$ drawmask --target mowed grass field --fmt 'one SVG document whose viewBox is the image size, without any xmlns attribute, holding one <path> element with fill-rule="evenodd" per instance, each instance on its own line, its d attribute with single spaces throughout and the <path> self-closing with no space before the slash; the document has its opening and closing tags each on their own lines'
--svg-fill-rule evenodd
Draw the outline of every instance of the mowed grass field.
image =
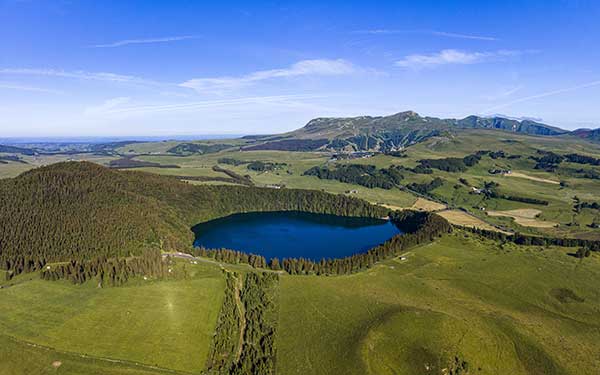
<svg viewBox="0 0 600 375">
<path fill-rule="evenodd" d="M 434 243 L 408 251 L 405 260 L 396 259 L 385 262 L 368 271 L 351 276 L 329 277 L 282 276 L 280 284 L 280 317 L 277 339 L 277 374 L 447 374 L 457 358 L 468 363 L 470 374 L 596 374 L 600 364 L 600 349 L 596 346 L 600 339 L 600 294 L 596 283 L 600 275 L 600 260 L 597 255 L 582 261 L 566 254 L 569 250 L 562 248 L 522 247 L 495 243 L 458 232 Z"/>
<path fill-rule="evenodd" d="M 24 370 L 30 368 L 39 368 L 41 372 L 53 370 L 52 361 L 62 361 L 60 373 L 70 374 L 79 371 L 86 374 L 125 373 L 138 374 L 151 373 L 147 365 L 189 373 L 199 373 L 204 369 L 223 295 L 225 283 L 219 267 L 204 264 L 188 265 L 189 280 L 152 282 L 140 280 L 130 281 L 125 287 L 99 288 L 91 282 L 81 285 L 74 285 L 65 281 L 50 282 L 41 280 L 36 274 L 16 279 L 0 290 L 0 341 L 7 345 L 0 345 L 0 368 L 13 369 L 14 374 L 37 373 Z M 25 343 L 37 344 L 54 350 L 44 350 L 29 346 Z M 24 356 L 28 352 L 33 352 L 32 357 Z M 90 361 L 80 356 L 91 356 Z"/>
</svg>

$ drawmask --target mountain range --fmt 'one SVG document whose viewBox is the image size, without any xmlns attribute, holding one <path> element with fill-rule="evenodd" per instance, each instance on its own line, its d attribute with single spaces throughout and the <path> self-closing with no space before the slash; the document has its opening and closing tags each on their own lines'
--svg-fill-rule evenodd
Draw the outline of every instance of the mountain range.
<svg viewBox="0 0 600 375">
<path fill-rule="evenodd" d="M 560 137 L 578 137 L 594 142 L 600 142 L 600 129 L 581 129 L 570 131 L 542 123 L 530 118 L 512 118 L 502 115 L 484 117 L 472 115 L 461 119 L 445 119 L 420 115 L 413 111 L 406 111 L 387 116 L 329 117 L 314 118 L 303 127 L 287 133 L 270 135 L 253 135 L 242 137 L 247 143 L 241 148 L 245 150 L 324 151 L 342 152 L 363 151 L 377 151 L 384 152 L 398 150 L 436 136 L 460 136 L 461 131 L 473 129 L 493 130 L 537 136 Z M 45 151 L 35 148 L 26 148 L 0 145 L 0 153 L 11 153 L 27 155 L 34 155 Z M 84 152 L 105 153 L 130 142 L 116 142 L 90 146 Z M 166 152 L 177 154 L 182 147 L 195 148 L 188 150 L 192 153 L 203 153 L 208 152 L 203 145 L 184 143 Z M 214 152 L 232 146 L 225 144 L 210 146 L 218 148 Z M 68 153 L 82 152 L 82 150 L 72 150 Z"/>
<path fill-rule="evenodd" d="M 573 135 L 593 141 L 600 141 L 600 129 L 594 130 L 583 130 L 572 132 L 529 119 L 514 119 L 503 117 L 482 117 L 473 115 L 460 119 L 442 119 L 434 117 L 423 117 L 412 111 L 406 111 L 388 116 L 363 116 L 347 118 L 317 118 L 308 122 L 304 127 L 291 132 L 279 135 L 253 137 L 255 144 L 246 147 L 247 150 L 280 150 L 297 151 L 320 150 L 353 151 L 386 151 L 399 149 L 425 140 L 434 136 L 457 134 L 463 129 L 490 129 L 523 134 L 541 136 L 568 136 Z"/>
</svg>

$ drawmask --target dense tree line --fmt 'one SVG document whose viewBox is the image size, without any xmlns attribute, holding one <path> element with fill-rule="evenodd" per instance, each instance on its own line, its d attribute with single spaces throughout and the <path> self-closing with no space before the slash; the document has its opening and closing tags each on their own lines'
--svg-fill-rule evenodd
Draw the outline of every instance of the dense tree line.
<svg viewBox="0 0 600 375">
<path fill-rule="evenodd" d="M 252 161 L 254 162 L 250 162 L 247 166 L 248 171 L 249 170 L 261 172 L 267 171 L 271 171 L 287 166 L 287 164 L 285 163 L 276 163 L 270 162 L 256 161 Z"/>
<path fill-rule="evenodd" d="M 491 151 L 487 154 L 493 159 L 505 158 L 507 157 L 506 153 L 502 150 L 498 150 L 500 151 Z"/>
<path fill-rule="evenodd" d="M 215 165 L 212 169 L 216 172 L 223 173 L 228 176 L 232 179 L 237 183 L 244 185 L 251 186 L 255 185 L 254 184 L 250 176 L 249 175 L 245 175 L 243 176 L 235 172 L 221 167 L 217 165 Z"/>
<path fill-rule="evenodd" d="M 311 176 L 315 176 L 321 179 L 328 179 L 335 180 L 346 183 L 351 183 L 356 184 L 370 188 L 376 188 L 391 189 L 399 184 L 404 177 L 401 172 L 403 167 L 390 166 L 389 168 L 379 169 L 372 165 L 352 164 L 339 164 L 335 168 L 316 166 L 311 168 L 303 173 L 303 175 Z"/>
<path fill-rule="evenodd" d="M 537 162 L 533 169 L 542 169 L 551 172 L 555 171 L 558 167 L 560 163 L 564 160 L 564 156 L 554 153 L 554 152 L 538 150 L 536 154 L 540 155 L 536 157 L 532 156 L 531 158 Z"/>
<path fill-rule="evenodd" d="M 247 165 L 247 169 L 249 170 L 261 172 L 267 171 L 271 171 L 287 166 L 287 164 L 285 163 L 268 162 L 253 160 L 255 161 L 246 161 L 233 158 L 224 157 L 217 160 L 219 164 L 225 164 L 237 166 L 242 165 Z"/>
<path fill-rule="evenodd" d="M 207 258 L 211 258 L 217 261 L 232 264 L 247 264 L 256 268 L 266 268 L 268 267 L 266 259 L 262 256 L 254 254 L 246 253 L 241 251 L 225 249 L 207 249 L 203 247 L 194 248 L 190 251 L 193 255 Z"/>
<path fill-rule="evenodd" d="M 598 165 L 600 165 L 600 159 L 584 155 L 576 154 L 572 153 L 574 154 L 570 154 L 564 155 L 564 158 L 569 162 L 581 164 Z"/>
<path fill-rule="evenodd" d="M 73 260 L 65 263 L 46 265 L 40 274 L 42 279 L 55 281 L 56 280 L 65 279 L 70 281 L 75 284 L 81 284 L 89 280 L 97 278 L 99 285 L 119 286 L 123 284 L 132 277 L 141 276 L 152 278 L 162 278 L 166 276 L 168 271 L 167 261 L 163 259 L 159 250 L 148 250 L 141 256 L 126 258 L 111 258 L 101 257 L 90 260 L 77 261 Z"/>
<path fill-rule="evenodd" d="M 589 240 L 573 238 L 565 238 L 545 237 L 522 234 L 518 233 L 512 234 L 506 234 L 500 232 L 468 227 L 461 227 L 461 229 L 475 233 L 482 236 L 496 241 L 507 242 L 511 242 L 519 245 L 532 246 L 550 246 L 573 247 L 583 247 L 592 251 L 600 251 L 600 241 Z"/>
<path fill-rule="evenodd" d="M 443 185 L 443 181 L 441 178 L 437 177 L 431 181 L 427 183 L 412 183 L 408 185 L 407 184 L 407 188 L 411 190 L 419 193 L 425 195 L 429 194 L 431 191 Z"/>
<path fill-rule="evenodd" d="M 535 169 L 542 169 L 551 172 L 555 171 L 562 162 L 565 161 L 580 164 L 585 164 L 595 166 L 600 165 L 600 159 L 593 157 L 574 153 L 562 155 L 557 154 L 553 152 L 541 150 L 537 150 L 538 156 L 529 157 L 536 161 Z M 589 170 L 591 171 L 590 175 L 584 175 L 583 178 L 592 178 L 597 172 L 593 170 Z M 580 170 L 579 173 L 585 173 L 589 171 Z"/>
<path fill-rule="evenodd" d="M 437 159 L 425 159 L 419 160 L 420 166 L 423 168 L 433 168 L 444 171 L 449 172 L 463 172 L 467 170 L 467 168 L 475 165 L 481 160 L 481 156 L 477 154 L 471 154 L 473 155 L 468 155 L 463 158 L 457 158 L 453 157 Z"/>
<path fill-rule="evenodd" d="M 229 263 L 244 263 L 277 271 L 282 270 L 290 274 L 299 275 L 313 274 L 318 275 L 338 275 L 354 273 L 369 268 L 378 262 L 397 255 L 404 250 L 414 246 L 429 242 L 442 235 L 452 231 L 452 226 L 442 217 L 433 213 L 407 210 L 392 212 L 389 219 L 404 232 L 396 236 L 366 252 L 342 258 L 314 260 L 303 258 L 286 258 L 282 259 L 274 258 L 264 267 L 264 258 L 255 255 L 247 254 L 238 251 L 221 249 L 207 250 L 202 248 L 195 250 L 195 255 L 207 256 L 217 260 Z"/>
<path fill-rule="evenodd" d="M 278 275 L 274 273 L 254 273 L 245 274 L 243 287 L 240 297 L 244 307 L 246 319 L 246 326 L 244 332 L 243 344 L 239 361 L 234 366 L 230 374 L 247 374 L 266 375 L 275 373 L 275 323 L 276 319 L 274 298 L 275 292 L 274 290 L 278 282 Z"/>
<path fill-rule="evenodd" d="M 404 152 L 406 151 L 387 151 L 389 152 L 385 152 L 385 156 L 386 155 L 394 157 L 402 158 L 406 158 L 409 156 Z"/>
<path fill-rule="evenodd" d="M 582 209 L 586 208 L 600 210 L 600 203 L 596 202 L 579 202 L 574 205 L 574 209 L 578 212 Z"/>
<path fill-rule="evenodd" d="M 274 344 L 276 315 L 275 292 L 278 281 L 278 275 L 274 273 L 260 273 L 256 272 L 245 274 L 227 272 L 225 296 L 218 319 L 217 325 L 206 367 L 209 374 L 245 374 L 268 375 L 275 373 L 275 348 Z"/>
<path fill-rule="evenodd" d="M 233 158 L 225 157 L 221 158 L 219 158 L 217 162 L 220 164 L 225 164 L 237 166 L 246 164 L 250 163 L 250 161 L 246 161 Z"/>
<path fill-rule="evenodd" d="M 69 162 L 56 164 L 27 172 L 16 178 L 0 180 L 0 267 L 17 273 L 40 269 L 45 263 L 87 261 L 101 257 L 122 258 L 141 255 L 146 249 L 187 250 L 194 239 L 191 227 L 197 223 L 239 212 L 262 211 L 300 211 L 348 216 L 381 217 L 387 215 L 387 210 L 356 198 L 308 190 L 284 189 L 280 190 L 238 186 L 197 186 L 184 183 L 174 178 L 140 172 L 112 170 L 92 163 Z"/>
<path fill-rule="evenodd" d="M 466 171 L 467 167 L 462 158 L 444 158 L 440 159 L 424 159 L 419 161 L 422 167 L 429 168 L 433 168 L 444 171 L 449 172 L 461 172 Z"/>
<path fill-rule="evenodd" d="M 490 151 L 477 151 L 476 153 L 468 155 L 462 158 L 451 157 L 436 159 L 425 159 L 419 160 L 419 164 L 413 168 L 404 168 L 414 173 L 421 174 L 432 174 L 434 169 L 436 169 L 448 172 L 465 172 L 469 166 L 470 167 L 474 166 L 480 162 L 482 156 L 487 155 L 492 155 L 497 156 L 497 153 Z"/>
</svg>

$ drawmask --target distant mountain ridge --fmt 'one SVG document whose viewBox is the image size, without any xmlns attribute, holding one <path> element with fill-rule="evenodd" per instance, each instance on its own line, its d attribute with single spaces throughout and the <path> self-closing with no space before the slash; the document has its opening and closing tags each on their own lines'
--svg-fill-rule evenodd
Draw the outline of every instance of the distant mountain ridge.
<svg viewBox="0 0 600 375">
<path fill-rule="evenodd" d="M 600 142 L 600 128 L 596 129 L 578 129 L 571 132 L 572 135 L 582 138 L 587 139 L 591 141 Z"/>
<path fill-rule="evenodd" d="M 272 136 L 256 137 L 255 140 L 265 142 L 247 147 L 248 150 L 283 150 L 296 151 L 319 150 L 354 151 L 385 151 L 399 149 L 425 140 L 435 136 L 455 134 L 462 129 L 493 129 L 524 134 L 546 136 L 555 136 L 569 134 L 569 131 L 527 119 L 519 120 L 500 117 L 482 117 L 473 115 L 462 119 L 442 119 L 434 117 L 423 117 L 413 111 L 406 111 L 388 116 L 363 116 L 347 118 L 317 118 L 308 122 L 304 127 L 288 133 Z"/>
</svg>

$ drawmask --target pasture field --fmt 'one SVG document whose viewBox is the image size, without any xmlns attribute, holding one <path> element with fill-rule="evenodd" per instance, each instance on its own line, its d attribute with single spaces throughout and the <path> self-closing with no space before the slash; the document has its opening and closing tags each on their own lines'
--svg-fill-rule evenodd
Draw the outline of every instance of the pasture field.
<svg viewBox="0 0 600 375">
<path fill-rule="evenodd" d="M 597 319 L 600 312 L 600 296 L 594 282 L 600 275 L 600 259 L 596 256 L 581 261 L 567 254 L 569 250 L 562 248 L 523 247 L 514 245 L 501 245 L 458 231 L 432 244 L 411 250 L 401 258 L 387 261 L 365 272 L 349 276 L 325 277 L 282 276 L 280 284 L 280 318 L 277 340 L 279 374 L 443 374 L 466 361 L 470 374 L 594 374 L 600 365 L 598 347 L 594 344 L 600 340 L 600 332 Z"/>
<path fill-rule="evenodd" d="M 23 342 L 40 345 L 52 349 L 44 350 L 28 346 L 27 350 L 35 353 L 33 357 L 49 366 L 54 361 L 61 361 L 66 368 L 97 369 L 98 373 L 109 373 L 111 366 L 116 368 L 114 373 L 130 373 L 116 371 L 117 367 L 131 368 L 131 374 L 153 373 L 145 366 L 153 366 L 188 373 L 200 373 L 204 368 L 222 299 L 225 283 L 219 267 L 200 263 L 196 265 L 186 264 L 187 279 L 174 281 L 155 281 L 131 280 L 125 287 L 99 288 L 91 281 L 82 285 L 74 285 L 66 281 L 49 282 L 40 279 L 37 274 L 24 275 L 3 284 L 0 290 L 0 340 L 9 344 L 0 346 L 0 357 L 7 359 L 1 363 L 8 368 L 20 368 L 22 360 L 28 367 L 32 360 L 10 354 L 23 349 Z M 81 355 L 126 362 L 122 367 L 105 360 L 89 361 Z M 135 366 L 136 362 L 144 366 Z"/>
<path fill-rule="evenodd" d="M 348 276 L 303 276 L 281 275 L 277 295 L 276 365 L 278 374 L 444 374 L 465 366 L 474 374 L 594 374 L 600 363 L 599 350 L 595 344 L 600 340 L 600 294 L 595 286 L 600 274 L 600 259 L 597 254 L 581 260 L 569 255 L 574 248 L 504 245 L 458 230 L 430 244 L 411 249 L 400 257 L 381 262 L 369 270 Z M 99 289 L 92 281 L 78 286 L 62 281 L 42 281 L 36 273 L 20 275 L 9 282 L 0 282 L 0 372 L 10 374 L 199 374 L 203 372 L 218 314 L 223 300 L 224 276 L 220 266 L 240 272 L 252 272 L 247 265 L 221 265 L 211 260 L 192 265 L 186 261 L 177 261 L 178 273 L 185 267 L 187 276 L 179 280 L 155 281 L 131 280 L 123 287 Z"/>
<path fill-rule="evenodd" d="M 81 375 L 157 375 L 174 374 L 172 370 L 164 370 L 131 364 L 114 362 L 113 360 L 100 359 L 88 356 L 83 357 L 79 354 L 58 351 L 50 348 L 42 347 L 16 340 L 6 336 L 0 335 L 0 372 L 4 375 L 21 375 L 25 374 L 48 375 L 58 374 Z"/>
</svg>

